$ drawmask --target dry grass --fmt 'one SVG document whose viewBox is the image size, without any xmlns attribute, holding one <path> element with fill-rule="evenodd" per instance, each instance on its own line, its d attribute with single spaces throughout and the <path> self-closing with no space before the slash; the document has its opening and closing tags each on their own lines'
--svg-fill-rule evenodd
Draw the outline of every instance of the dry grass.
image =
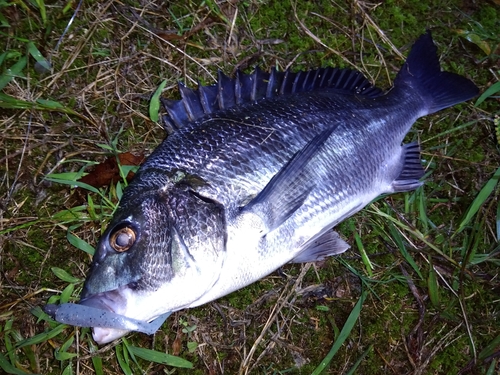
<svg viewBox="0 0 500 375">
<path fill-rule="evenodd" d="M 175 3 L 156 1 L 84 1 L 76 13 L 77 4 L 60 2 L 46 5 L 47 21 L 34 5 L 22 2 L 5 8 L 0 0 L 0 12 L 11 26 L 3 29 L 3 51 L 11 52 L 2 65 L 9 68 L 26 50 L 26 38 L 32 41 L 53 66 L 49 73 L 37 73 L 31 56 L 23 72 L 1 90 L 19 101 L 54 100 L 72 111 L 42 108 L 20 109 L 0 108 L 1 179 L 0 184 L 0 353 L 21 372 L 46 374 L 73 373 L 100 373 L 92 358 L 102 358 L 104 374 L 124 373 L 117 356 L 127 346 L 119 342 L 98 349 L 93 347 L 87 331 L 68 328 L 58 335 L 18 350 L 8 350 L 18 342 L 56 327 L 33 316 L 29 311 L 69 285 L 53 275 L 51 267 L 61 267 L 77 278 L 84 279 L 91 257 L 66 243 L 67 230 L 94 245 L 110 214 L 92 219 L 88 214 L 79 221 L 55 216 L 63 210 L 88 203 L 87 195 L 43 179 L 47 174 L 77 171 L 92 162 L 102 162 L 109 153 L 98 144 L 110 145 L 116 137 L 118 150 L 149 154 L 165 136 L 162 127 L 148 119 L 148 99 L 162 81 L 167 80 L 165 96 L 176 97 L 176 81 L 212 83 L 218 69 L 228 73 L 255 66 L 305 69 L 328 65 L 355 67 L 383 87 L 388 87 L 411 43 L 428 27 L 432 28 L 446 69 L 466 74 L 484 89 L 498 81 L 497 39 L 483 37 L 493 48 L 489 57 L 476 45 L 458 36 L 478 28 L 472 21 L 490 20 L 486 6 L 452 1 L 414 5 L 390 1 L 380 4 L 326 1 L 312 4 L 251 1 L 192 2 Z M 490 99 L 478 108 L 469 103 L 419 121 L 409 138 L 421 140 L 431 175 L 423 192 L 383 198 L 339 228 L 354 248 L 340 258 L 313 265 L 287 266 L 277 274 L 202 308 L 175 313 L 153 339 L 139 333 L 128 338 L 135 345 L 180 356 L 194 362 L 195 373 L 258 374 L 311 373 L 328 352 L 363 290 L 369 290 L 359 321 L 326 372 L 333 374 L 347 373 L 365 353 L 357 373 L 420 374 L 461 373 L 494 373 L 499 370 L 498 259 L 498 188 L 494 188 L 460 234 L 457 229 L 474 198 L 499 166 L 493 118 L 498 112 L 498 99 Z M 171 371 L 170 367 L 140 360 L 133 372 L 153 374 Z M 80 356 L 62 361 L 55 351 L 72 336 L 77 339 L 66 351 Z M 500 35 L 498 21 L 494 28 L 483 22 L 490 35 Z M 497 2 L 487 5 L 499 14 Z M 362 260 L 359 249 L 365 251 L 369 260 Z M 187 343 L 198 343 L 190 352 Z M 76 283 L 75 298 L 82 283 Z"/>
</svg>

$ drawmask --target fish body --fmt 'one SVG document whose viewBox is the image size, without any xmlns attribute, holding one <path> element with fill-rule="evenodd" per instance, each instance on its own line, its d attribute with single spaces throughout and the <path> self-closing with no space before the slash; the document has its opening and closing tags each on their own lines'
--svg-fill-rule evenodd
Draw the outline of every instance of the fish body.
<svg viewBox="0 0 500 375">
<path fill-rule="evenodd" d="M 418 118 L 472 98 L 479 91 L 468 79 L 452 73 L 441 72 L 434 44 L 429 31 L 418 39 L 391 89 L 385 92 L 371 85 L 360 73 L 349 70 L 326 68 L 300 73 L 256 72 L 250 75 L 239 74 L 234 81 L 220 74 L 218 84 L 192 90 L 180 85 L 182 101 L 166 101 L 166 128 L 173 131 L 143 164 L 124 193 L 114 217 L 99 242 L 81 297 L 80 304 L 129 318 L 148 322 L 163 314 L 206 303 L 245 286 L 267 275 L 286 263 L 313 261 L 344 252 L 349 247 L 332 228 L 382 194 L 413 190 L 420 186 L 423 174 L 418 143 L 402 145 L 403 139 Z M 99 343 L 108 342 L 126 334 L 128 325 L 94 324 L 94 339 Z M 64 322 L 72 323 L 70 315 Z"/>
</svg>

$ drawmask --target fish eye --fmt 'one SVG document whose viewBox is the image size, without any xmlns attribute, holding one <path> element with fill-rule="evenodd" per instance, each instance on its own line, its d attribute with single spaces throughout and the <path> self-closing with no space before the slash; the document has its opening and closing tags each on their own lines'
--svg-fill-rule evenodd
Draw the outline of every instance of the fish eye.
<svg viewBox="0 0 500 375">
<path fill-rule="evenodd" d="M 115 251 L 120 252 L 124 252 L 128 250 L 135 243 L 136 237 L 136 233 L 134 229 L 128 225 L 117 230 L 111 235 L 110 240 L 110 245 Z"/>
</svg>

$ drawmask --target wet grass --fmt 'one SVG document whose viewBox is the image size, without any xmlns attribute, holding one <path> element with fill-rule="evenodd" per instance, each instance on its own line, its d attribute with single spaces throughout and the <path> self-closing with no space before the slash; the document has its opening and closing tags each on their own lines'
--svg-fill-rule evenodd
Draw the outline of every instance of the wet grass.
<svg viewBox="0 0 500 375">
<path fill-rule="evenodd" d="M 287 373 L 436 374 L 494 374 L 500 372 L 499 267 L 500 209 L 498 203 L 499 66 L 500 18 L 498 2 L 422 1 L 417 3 L 392 0 L 378 3 L 319 1 L 312 3 L 246 1 L 242 2 L 187 2 L 170 5 L 162 1 L 86 2 L 0 2 L 0 88 L 0 140 L 2 147 L 0 193 L 0 371 L 13 374 L 67 374 L 192 373 L 196 374 L 241 373 L 283 374 Z M 52 323 L 33 309 L 48 302 L 77 300 L 91 258 L 89 245 L 95 244 L 121 194 L 125 181 L 91 192 L 59 183 L 120 152 L 150 153 L 165 136 L 160 126 L 150 119 L 150 97 L 165 80 L 164 96 L 176 97 L 175 81 L 212 83 L 218 68 L 228 73 L 254 66 L 304 69 L 326 66 L 356 67 L 382 87 L 388 87 L 413 42 L 427 28 L 431 28 L 445 69 L 469 76 L 488 96 L 476 105 L 472 101 L 418 120 L 407 141 L 420 140 L 428 176 L 424 187 L 412 193 L 382 197 L 337 228 L 353 248 L 342 256 L 312 265 L 285 265 L 279 272 L 208 305 L 175 313 L 154 337 L 134 333 L 120 341 L 97 348 L 88 331 Z"/>
</svg>

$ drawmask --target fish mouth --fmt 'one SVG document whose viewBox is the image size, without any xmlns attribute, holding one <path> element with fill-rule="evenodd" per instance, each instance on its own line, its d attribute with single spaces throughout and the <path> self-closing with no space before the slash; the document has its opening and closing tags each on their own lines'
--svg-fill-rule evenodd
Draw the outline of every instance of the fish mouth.
<svg viewBox="0 0 500 375">
<path fill-rule="evenodd" d="M 80 299 L 79 304 L 98 309 L 112 312 L 118 314 L 122 314 L 126 311 L 127 301 L 122 292 L 122 288 L 96 294 Z"/>
<path fill-rule="evenodd" d="M 127 299 L 126 297 L 128 286 L 124 286 L 113 290 L 98 293 L 86 296 L 79 301 L 79 304 L 85 306 L 105 311 L 124 316 L 127 309 Z M 99 344 L 105 344 L 115 340 L 123 336 L 129 332 L 129 330 L 103 327 L 92 327 L 92 335 L 94 340 Z"/>
<path fill-rule="evenodd" d="M 95 341 L 99 344 L 105 344 L 120 338 L 131 331 L 137 331 L 152 335 L 156 332 L 171 313 L 172 312 L 165 312 L 156 317 L 151 321 L 132 318 L 125 315 L 127 308 L 127 301 L 130 302 L 128 298 L 131 289 L 127 286 L 115 290 L 99 293 L 85 297 L 78 304 L 93 311 L 96 316 L 95 319 L 99 319 L 100 326 L 92 326 L 92 334 Z M 99 311 L 104 311 L 100 315 Z"/>
<path fill-rule="evenodd" d="M 48 304 L 42 307 L 44 311 L 57 322 L 82 327 L 91 327 L 94 340 L 99 344 L 105 344 L 120 338 L 132 331 L 142 332 L 151 335 L 155 333 L 173 311 L 157 311 L 150 315 L 144 313 L 144 303 L 134 297 L 133 287 L 125 286 L 114 290 L 92 294 L 84 293 L 79 303 Z"/>
</svg>

